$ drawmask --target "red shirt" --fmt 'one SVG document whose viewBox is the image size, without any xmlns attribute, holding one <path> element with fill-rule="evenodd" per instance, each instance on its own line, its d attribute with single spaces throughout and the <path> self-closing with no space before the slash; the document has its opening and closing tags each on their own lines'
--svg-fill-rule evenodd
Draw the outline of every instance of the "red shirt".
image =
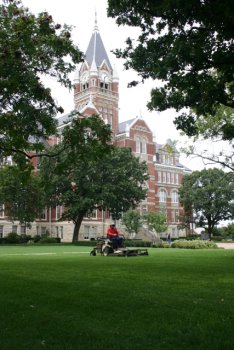
<svg viewBox="0 0 234 350">
<path fill-rule="evenodd" d="M 107 237 L 110 238 L 118 237 L 119 235 L 119 234 L 118 230 L 114 227 L 109 227 L 107 233 Z"/>
</svg>

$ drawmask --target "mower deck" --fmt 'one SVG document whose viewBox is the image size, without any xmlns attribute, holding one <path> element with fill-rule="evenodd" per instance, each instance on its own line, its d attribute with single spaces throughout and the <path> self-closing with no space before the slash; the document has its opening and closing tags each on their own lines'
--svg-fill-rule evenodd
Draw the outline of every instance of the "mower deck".
<svg viewBox="0 0 234 350">
<path fill-rule="evenodd" d="M 127 248 L 120 248 L 115 251 L 112 253 L 108 254 L 108 256 L 120 256 L 124 257 L 137 256 L 141 256 L 148 255 L 148 251 L 147 249 L 139 248 L 129 248 L 125 247 Z"/>
</svg>

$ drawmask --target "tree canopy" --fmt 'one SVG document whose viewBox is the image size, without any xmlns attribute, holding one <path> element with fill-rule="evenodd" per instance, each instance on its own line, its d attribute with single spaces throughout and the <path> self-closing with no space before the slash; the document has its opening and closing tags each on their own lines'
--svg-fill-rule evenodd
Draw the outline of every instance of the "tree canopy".
<svg viewBox="0 0 234 350">
<path fill-rule="evenodd" d="M 75 69 L 75 65 L 83 59 L 81 51 L 71 42 L 71 33 L 72 27 L 55 23 L 51 15 L 46 12 L 35 15 L 25 8 L 20 0 L 4 0 L 0 7 L 0 126 L 1 130 L 0 141 L 0 151 L 3 156 L 17 154 L 17 152 L 41 152 L 44 148 L 48 136 L 56 133 L 56 116 L 58 112 L 63 113 L 63 109 L 52 96 L 50 88 L 46 86 L 44 76 L 55 80 L 67 88 L 71 88 L 69 74 Z"/>
<path fill-rule="evenodd" d="M 149 212 L 149 213 L 145 215 L 145 218 L 149 229 L 154 231 L 156 234 L 160 234 L 166 231 L 168 226 L 167 224 L 166 213 L 164 212 Z"/>
<path fill-rule="evenodd" d="M 33 169 L 28 167 L 22 171 L 22 169 L 15 165 L 13 166 L 6 166 L 0 169 L 0 193 L 1 205 L 4 205 L 4 209 L 5 215 L 9 217 L 13 222 L 16 220 L 28 227 L 30 227 L 32 222 L 37 218 L 40 218 L 40 214 L 42 213 L 45 208 L 45 193 L 41 185 L 40 179 L 33 173 Z"/>
<path fill-rule="evenodd" d="M 201 171 L 196 171 L 189 175 L 185 175 L 182 180 L 182 185 L 179 190 L 180 200 L 184 207 L 186 213 L 194 214 L 190 221 L 194 221 L 197 227 L 202 227 L 206 229 L 209 235 L 211 235 L 214 228 L 218 225 L 220 221 L 232 219 L 234 218 L 234 205 L 233 201 L 234 195 L 234 173 L 226 173 L 220 169 L 215 168 L 213 169 L 205 169 Z"/>
<path fill-rule="evenodd" d="M 142 226 L 144 221 L 143 218 L 138 210 L 134 209 L 131 208 L 131 209 L 124 213 L 122 219 L 121 219 L 123 224 L 125 225 L 126 229 L 130 236 L 130 238 L 134 238 L 135 236 L 139 231 Z"/>
<path fill-rule="evenodd" d="M 88 118 L 74 118 L 71 124 L 64 129 L 63 134 L 63 142 L 50 151 L 60 150 L 58 156 L 51 158 L 44 158 L 41 164 L 40 171 L 46 185 L 46 192 L 49 194 L 51 201 L 49 205 L 63 205 L 65 210 L 62 216 L 62 220 L 70 220 L 74 222 L 73 242 L 78 240 L 80 226 L 84 217 L 90 212 L 97 210 L 107 209 L 111 212 L 119 214 L 127 210 L 132 206 L 136 205 L 146 197 L 146 191 L 143 187 L 144 183 L 148 178 L 146 164 L 141 162 L 131 153 L 130 149 L 122 149 L 116 148 L 110 143 L 111 137 L 111 131 L 108 125 L 105 125 L 98 116 L 92 116 Z"/>
<path fill-rule="evenodd" d="M 125 67 L 135 69 L 143 81 L 147 78 L 151 78 L 160 82 L 151 92 L 151 101 L 147 104 L 150 110 L 164 111 L 169 108 L 173 108 L 180 113 L 175 122 L 178 129 L 183 130 L 189 137 L 201 132 L 195 123 L 200 117 L 215 116 L 217 111 L 223 106 L 231 109 L 233 115 L 234 103 L 233 97 L 234 93 L 234 28 L 233 24 L 234 8 L 232 0 L 199 0 L 181 1 L 169 0 L 151 0 L 147 1 L 137 0 L 108 0 L 108 15 L 116 18 L 118 25 L 127 25 L 140 28 L 141 33 L 136 42 L 128 37 L 125 49 L 115 51 L 117 57 L 125 58 Z M 220 125 L 224 139 L 232 139 L 234 135 L 233 116 L 232 121 L 225 121 Z M 133 82 L 129 85 L 137 84 Z"/>
</svg>

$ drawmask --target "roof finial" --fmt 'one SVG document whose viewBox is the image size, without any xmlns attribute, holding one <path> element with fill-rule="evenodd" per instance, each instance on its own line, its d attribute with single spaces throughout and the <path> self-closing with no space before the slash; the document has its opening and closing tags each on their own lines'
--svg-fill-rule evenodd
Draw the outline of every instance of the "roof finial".
<svg viewBox="0 0 234 350">
<path fill-rule="evenodd" d="M 97 20 L 97 12 L 95 8 L 95 20 L 94 31 L 98 31 Z"/>
</svg>

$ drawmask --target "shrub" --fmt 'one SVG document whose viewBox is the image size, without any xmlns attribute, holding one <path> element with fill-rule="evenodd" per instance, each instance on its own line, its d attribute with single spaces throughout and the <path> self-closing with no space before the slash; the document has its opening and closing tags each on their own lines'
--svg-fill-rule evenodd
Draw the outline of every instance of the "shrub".
<svg viewBox="0 0 234 350">
<path fill-rule="evenodd" d="M 13 232 L 9 232 L 11 233 L 8 233 L 8 235 L 4 237 L 4 239 L 7 245 L 8 244 L 16 244 L 20 242 L 20 236 Z"/>
<path fill-rule="evenodd" d="M 32 237 L 30 235 L 22 234 L 19 236 L 19 243 L 26 243 L 32 239 Z"/>
<path fill-rule="evenodd" d="M 201 240 L 194 240 L 190 241 L 184 240 L 175 240 L 171 245 L 172 248 L 192 249 L 214 249 L 218 248 L 216 244 L 215 243 L 211 241 Z"/>
<path fill-rule="evenodd" d="M 34 243 L 38 243 L 41 239 L 41 236 L 39 235 L 35 235 L 35 237 L 34 235 L 32 239 Z"/>
<path fill-rule="evenodd" d="M 164 241 L 159 241 L 155 243 L 151 246 L 153 247 L 158 248 L 169 248 L 170 246 L 170 244 L 168 242 Z"/>
<path fill-rule="evenodd" d="M 40 239 L 39 243 L 45 244 L 46 242 L 46 244 L 49 243 L 60 243 L 60 241 L 58 241 L 57 237 L 44 237 Z"/>
<path fill-rule="evenodd" d="M 224 238 L 225 237 L 219 236 L 213 236 L 212 239 L 214 241 L 222 241 Z"/>
</svg>

